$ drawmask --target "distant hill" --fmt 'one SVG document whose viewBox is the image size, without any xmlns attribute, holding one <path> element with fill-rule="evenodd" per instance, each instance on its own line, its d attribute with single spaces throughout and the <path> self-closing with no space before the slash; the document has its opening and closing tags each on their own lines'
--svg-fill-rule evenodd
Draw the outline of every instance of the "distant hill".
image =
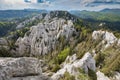
<svg viewBox="0 0 120 80">
<path fill-rule="evenodd" d="M 20 18 L 23 17 L 21 18 L 28 16 L 41 13 L 46 13 L 47 11 L 46 10 L 42 10 L 30 9 L 25 9 L 23 10 L 0 10 L 0 19 L 4 19 L 13 18 Z"/>
<path fill-rule="evenodd" d="M 100 12 L 108 13 L 119 14 L 120 14 L 120 9 L 106 9 L 108 8 L 101 10 Z"/>
<path fill-rule="evenodd" d="M 120 9 L 105 9 L 98 12 L 92 11 L 84 11 L 86 10 L 82 11 L 70 11 L 70 13 L 75 15 L 84 19 L 90 19 L 102 21 L 116 22 L 120 22 L 120 14 L 119 16 L 120 12 Z"/>
</svg>

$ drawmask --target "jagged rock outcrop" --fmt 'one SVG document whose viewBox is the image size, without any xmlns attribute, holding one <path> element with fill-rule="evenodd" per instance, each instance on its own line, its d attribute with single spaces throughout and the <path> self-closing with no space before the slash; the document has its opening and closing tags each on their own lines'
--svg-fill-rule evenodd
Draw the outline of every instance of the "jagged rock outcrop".
<svg viewBox="0 0 120 80">
<path fill-rule="evenodd" d="M 60 37 L 64 37 L 66 39 L 64 40 L 69 40 L 70 36 L 71 38 L 72 36 L 75 32 L 74 25 L 73 27 L 73 22 L 71 20 L 67 20 L 67 21 L 63 19 L 59 19 L 55 20 L 52 20 L 54 21 L 47 23 L 49 22 L 40 23 L 36 26 L 31 27 L 30 31 L 27 32 L 23 38 L 19 38 L 16 42 L 17 43 L 15 43 L 17 47 L 16 49 L 17 55 L 21 56 L 25 54 L 26 53 L 30 53 L 30 55 L 42 55 L 46 54 L 55 49 L 57 43 L 58 45 L 59 43 L 59 39 Z"/>
<path fill-rule="evenodd" d="M 97 80 L 110 80 L 107 76 L 103 75 L 105 74 L 99 71 L 95 74 L 97 74 Z"/>
<path fill-rule="evenodd" d="M 95 61 L 92 56 L 88 51 L 83 57 L 83 58 L 79 60 L 75 60 L 77 59 L 76 56 L 77 55 L 74 55 L 70 57 L 67 58 L 65 62 L 67 63 L 63 64 L 63 67 L 58 71 L 54 74 L 53 73 L 52 79 L 55 80 L 59 80 L 59 78 L 61 78 L 64 74 L 66 71 L 70 73 L 70 74 L 75 76 L 76 78 L 79 73 L 79 70 L 75 70 L 79 68 L 83 69 L 87 74 L 88 72 L 88 68 L 94 71 L 96 70 Z"/>
<path fill-rule="evenodd" d="M 24 57 L 22 58 L 0 58 L 0 80 L 50 80 L 48 77 L 48 79 L 44 76 L 42 75 L 41 64 L 40 60 L 37 60 L 39 59 L 28 57 L 30 58 Z"/>
<path fill-rule="evenodd" d="M 33 23 L 31 22 L 35 23 L 35 21 L 43 21 L 41 20 L 49 22 L 49 20 L 51 20 L 55 18 L 62 18 L 68 20 L 73 20 L 71 21 L 76 22 L 78 19 L 74 16 L 69 13 L 70 12 L 64 11 L 59 11 L 55 10 L 57 11 L 52 11 L 48 13 L 44 12 L 46 13 L 42 13 L 38 15 L 31 17 L 33 18 L 26 19 L 26 20 L 22 22 L 17 25 L 16 29 L 21 29 L 19 28 L 27 27 L 25 26 L 29 23 Z M 29 27 L 30 27 L 30 26 L 29 25 Z"/>
<path fill-rule="evenodd" d="M 52 11 L 47 14 L 44 19 L 44 20 L 49 21 L 50 19 L 57 18 L 61 18 L 67 20 L 72 20 L 74 22 L 78 21 L 78 18 L 66 11 L 62 11 L 56 10 L 57 11 Z"/>
<path fill-rule="evenodd" d="M 119 72 L 115 72 L 113 76 L 114 77 L 108 77 L 105 75 L 103 75 L 105 74 L 99 71 L 95 74 L 97 74 L 97 80 L 120 80 L 120 73 Z"/>
<path fill-rule="evenodd" d="M 0 38 L 0 49 L 5 48 L 7 51 L 9 49 L 8 42 L 5 38 Z"/>
<path fill-rule="evenodd" d="M 120 80 L 120 73 L 119 72 L 115 72 L 114 76 L 113 76 L 112 80 Z"/>
<path fill-rule="evenodd" d="M 41 75 L 39 76 L 34 76 L 22 77 L 11 78 L 10 80 L 53 80 L 51 79 L 47 76 Z"/>
<path fill-rule="evenodd" d="M 0 38 L 0 45 L 8 45 L 8 43 L 6 39 L 2 38 Z"/>
<path fill-rule="evenodd" d="M 33 17 L 22 22 L 17 25 L 16 29 L 21 29 L 19 28 L 27 27 L 25 26 L 29 23 L 35 22 L 36 20 L 40 20 L 39 21 L 43 19 L 44 18 L 44 14 L 40 14 L 38 15 Z"/>
<path fill-rule="evenodd" d="M 100 31 L 94 31 L 92 35 L 92 38 L 95 40 L 99 40 L 99 39 L 103 41 L 101 41 L 104 45 L 105 43 L 105 48 L 109 47 L 110 46 L 116 42 L 117 44 L 117 41 L 119 45 L 119 40 L 115 37 L 113 33 L 106 31 L 98 30 Z"/>
<path fill-rule="evenodd" d="M 120 38 L 118 41 L 118 46 L 120 46 Z"/>
</svg>

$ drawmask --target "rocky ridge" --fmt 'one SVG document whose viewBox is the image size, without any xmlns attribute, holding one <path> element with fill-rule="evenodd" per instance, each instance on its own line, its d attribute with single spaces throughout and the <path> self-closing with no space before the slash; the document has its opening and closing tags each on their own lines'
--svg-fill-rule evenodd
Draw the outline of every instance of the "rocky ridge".
<svg viewBox="0 0 120 80">
<path fill-rule="evenodd" d="M 95 31 L 93 32 L 92 37 L 94 40 L 101 39 L 102 40 L 101 43 L 104 44 L 105 44 L 105 48 L 106 48 L 112 45 L 116 42 L 118 46 L 120 42 L 120 40 L 115 37 L 113 33 L 106 31 L 98 30 L 100 31 Z"/>
<path fill-rule="evenodd" d="M 16 42 L 15 44 L 17 44 L 15 45 L 19 47 L 16 50 L 17 54 L 19 54 L 21 56 L 25 54 L 25 53 L 29 53 L 29 51 L 31 55 L 43 55 L 48 53 L 49 52 L 50 52 L 55 49 L 57 43 L 58 45 L 59 43 L 59 41 L 58 41 L 60 37 L 65 37 L 66 40 L 69 40 L 71 36 L 75 33 L 76 30 L 74 28 L 73 22 L 70 20 L 67 21 L 63 19 L 58 19 L 60 20 L 55 20 L 49 23 L 40 23 L 36 26 L 31 27 L 30 31 L 27 32 L 23 38 L 20 37 Z"/>
</svg>

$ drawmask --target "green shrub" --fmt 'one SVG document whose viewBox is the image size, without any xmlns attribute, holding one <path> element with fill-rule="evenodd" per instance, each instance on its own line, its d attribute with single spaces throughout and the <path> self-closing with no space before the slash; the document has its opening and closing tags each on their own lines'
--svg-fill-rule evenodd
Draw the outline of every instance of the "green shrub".
<svg viewBox="0 0 120 80">
<path fill-rule="evenodd" d="M 113 57 L 114 58 L 110 58 L 110 59 L 105 65 L 102 70 L 103 73 L 108 76 L 113 76 L 114 71 L 116 71 L 120 72 L 120 54 L 118 52 L 118 54 Z"/>
<path fill-rule="evenodd" d="M 60 65 L 58 64 L 57 64 L 52 68 L 52 72 L 56 72 L 60 69 Z"/>
<path fill-rule="evenodd" d="M 66 57 L 69 55 L 70 49 L 71 48 L 66 48 L 58 54 L 57 58 L 56 58 L 59 64 L 60 64 L 65 61 Z"/>
<path fill-rule="evenodd" d="M 0 47 L 0 57 L 10 57 L 11 55 L 10 51 L 7 49 L 3 47 Z"/>
<path fill-rule="evenodd" d="M 82 73 L 81 72 L 77 78 L 80 80 L 90 80 L 89 76 L 86 74 Z"/>
<path fill-rule="evenodd" d="M 92 70 L 88 68 L 88 74 L 90 78 L 90 80 L 97 80 L 97 76 L 96 73 Z"/>
<path fill-rule="evenodd" d="M 118 31 L 114 32 L 114 35 L 118 38 L 120 38 L 120 32 L 116 32 Z"/>
<path fill-rule="evenodd" d="M 97 68 L 100 64 L 103 64 L 105 58 L 105 54 L 101 53 L 97 53 L 95 57 L 96 64 Z"/>
<path fill-rule="evenodd" d="M 87 75 L 83 69 L 79 68 L 78 67 L 79 75 L 76 77 L 80 80 L 90 80 L 89 76 Z"/>
<path fill-rule="evenodd" d="M 64 75 L 60 80 L 75 80 L 75 77 L 69 74 L 69 72 L 65 72 Z"/>
<path fill-rule="evenodd" d="M 102 63 L 103 65 L 101 70 L 105 75 L 109 76 L 113 76 L 114 72 L 117 71 L 119 72 L 120 70 L 120 52 L 119 47 L 118 47 L 115 45 L 117 44 L 113 45 L 109 47 L 105 50 L 103 52 L 101 52 L 105 54 L 104 58 L 104 62 Z"/>
</svg>

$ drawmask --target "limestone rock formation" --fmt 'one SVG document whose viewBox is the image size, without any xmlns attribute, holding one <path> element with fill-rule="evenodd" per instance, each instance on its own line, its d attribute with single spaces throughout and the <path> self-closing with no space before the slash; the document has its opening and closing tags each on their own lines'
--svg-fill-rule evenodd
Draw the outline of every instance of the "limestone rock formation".
<svg viewBox="0 0 120 80">
<path fill-rule="evenodd" d="M 79 73 L 78 69 L 76 72 L 77 67 L 78 68 L 79 68 L 83 69 L 87 74 L 88 72 L 88 68 L 94 71 L 96 70 L 95 61 L 92 56 L 88 51 L 83 57 L 83 58 L 79 60 L 74 60 L 76 59 L 76 55 L 74 55 L 70 57 L 69 58 L 70 62 L 69 60 L 69 62 L 67 61 L 69 63 L 64 64 L 62 68 L 57 72 L 54 74 L 53 73 L 52 79 L 55 80 L 59 80 L 59 78 L 63 76 L 66 71 L 70 73 L 72 75 L 77 76 Z M 67 60 L 68 60 L 68 58 L 66 59 Z"/>
<path fill-rule="evenodd" d="M 52 11 L 45 16 L 44 20 L 49 21 L 50 19 L 57 18 L 61 18 L 67 20 L 73 20 L 71 21 L 75 22 L 79 19 L 78 18 L 66 11 L 61 11 L 55 10 L 57 11 Z"/>
<path fill-rule="evenodd" d="M 97 80 L 110 80 L 107 76 L 103 75 L 105 74 L 99 71 L 95 74 L 97 74 Z"/>
<path fill-rule="evenodd" d="M 120 38 L 118 41 L 118 46 L 120 46 Z"/>
<path fill-rule="evenodd" d="M 19 38 L 16 42 L 17 49 L 16 47 L 16 49 L 17 55 L 21 56 L 27 53 L 30 53 L 30 55 L 43 55 L 48 53 L 55 49 L 57 43 L 58 45 L 59 41 L 58 41 L 60 37 L 65 37 L 65 40 L 69 40 L 69 39 L 72 35 L 73 34 L 75 33 L 75 28 L 74 30 L 73 22 L 71 20 L 67 20 L 67 21 L 63 19 L 58 19 L 56 20 L 52 20 L 54 21 L 47 23 L 49 22 L 40 23 L 36 26 L 31 27 L 30 31 L 27 32 L 23 38 Z"/>
<path fill-rule="evenodd" d="M 98 30 L 100 31 L 94 31 L 92 35 L 92 38 L 95 40 L 99 40 L 99 39 L 103 41 L 101 41 L 104 45 L 105 43 L 105 48 L 106 48 L 110 46 L 116 42 L 118 42 L 119 45 L 119 40 L 115 37 L 113 33 L 106 31 Z"/>
<path fill-rule="evenodd" d="M 114 80 L 120 80 L 120 73 L 119 72 L 115 72 L 115 74 L 113 78 L 111 79 Z"/>
<path fill-rule="evenodd" d="M 0 45 L 8 45 L 8 43 L 6 39 L 2 38 L 0 38 Z"/>
<path fill-rule="evenodd" d="M 22 77 L 11 78 L 10 80 L 53 80 L 51 79 L 47 76 L 41 75 L 39 76 L 34 76 Z"/>
<path fill-rule="evenodd" d="M 8 42 L 5 38 L 0 38 L 0 49 L 3 48 L 7 49 L 8 50 L 9 49 Z"/>
<path fill-rule="evenodd" d="M 25 80 L 46 80 L 42 75 L 41 64 L 41 63 L 38 59 L 29 57 L 30 58 L 24 57 L 22 58 L 0 58 L 0 80 L 22 80 L 20 79 Z M 42 77 L 40 78 L 42 79 L 37 79 L 39 78 Z M 42 78 L 43 77 L 43 79 Z"/>
<path fill-rule="evenodd" d="M 108 77 L 104 75 L 105 74 L 99 71 L 95 73 L 97 74 L 97 80 L 120 80 L 120 73 L 119 72 L 115 72 L 113 76 L 114 77 Z"/>
</svg>

